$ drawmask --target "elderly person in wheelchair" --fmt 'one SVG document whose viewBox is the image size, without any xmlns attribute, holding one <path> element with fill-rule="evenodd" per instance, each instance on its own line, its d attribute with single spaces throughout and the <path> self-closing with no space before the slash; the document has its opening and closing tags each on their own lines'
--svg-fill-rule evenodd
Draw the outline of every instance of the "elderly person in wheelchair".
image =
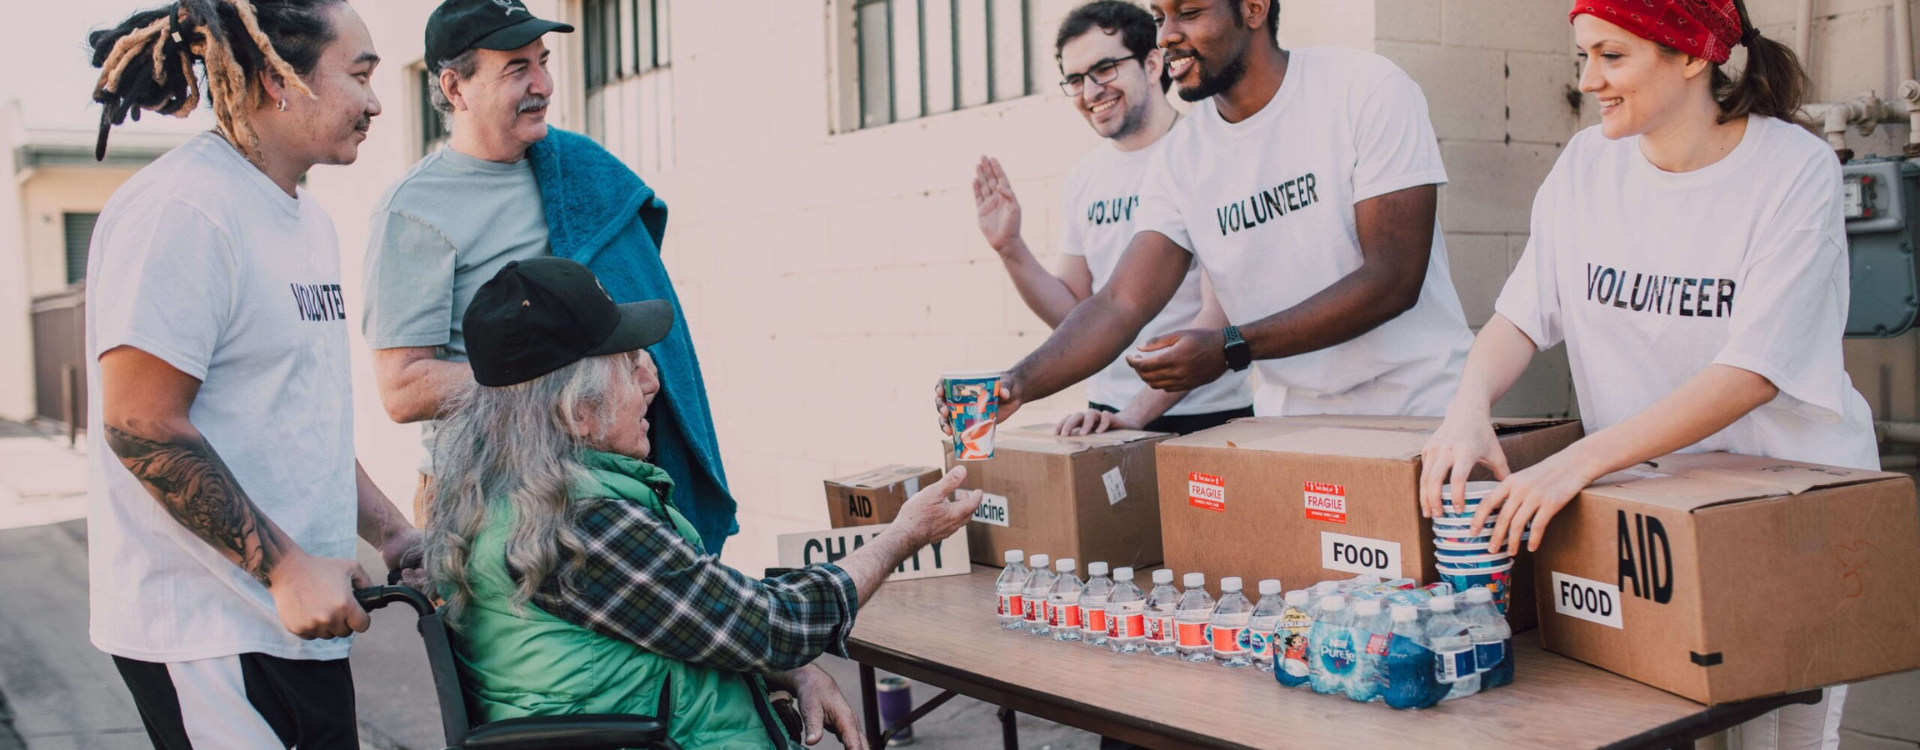
<svg viewBox="0 0 1920 750">
<path fill-rule="evenodd" d="M 477 721 L 573 714 L 655 714 L 663 691 L 671 688 L 668 736 L 682 748 L 791 748 L 797 736 L 811 746 L 830 729 L 850 748 L 865 748 L 856 718 L 831 677 L 812 663 L 822 652 L 840 654 L 858 610 L 891 571 L 920 547 L 958 531 L 981 501 L 978 493 L 953 493 L 965 472 L 959 468 L 912 498 L 884 534 L 838 561 L 755 579 L 702 554 L 698 535 L 669 501 L 675 479 L 649 463 L 648 407 L 661 387 L 646 348 L 662 339 L 673 324 L 672 307 L 660 300 L 616 306 L 585 267 L 566 259 L 544 258 L 510 264 L 481 288 L 464 317 L 475 381 L 450 399 L 435 448 L 436 481 L 425 533 L 427 573 L 443 598 L 469 707 Z M 789 726 L 769 700 L 770 687 L 795 694 L 801 727 Z"/>
</svg>

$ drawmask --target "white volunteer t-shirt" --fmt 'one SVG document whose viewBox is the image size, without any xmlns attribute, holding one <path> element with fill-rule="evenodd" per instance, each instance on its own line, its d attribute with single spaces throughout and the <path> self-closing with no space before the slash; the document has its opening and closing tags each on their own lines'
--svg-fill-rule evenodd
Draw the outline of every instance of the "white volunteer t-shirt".
<svg viewBox="0 0 1920 750">
<path fill-rule="evenodd" d="M 1139 201 L 1138 188 L 1154 146 L 1130 152 L 1121 151 L 1108 140 L 1083 157 L 1070 172 L 1066 181 L 1060 252 L 1086 258 L 1096 292 L 1105 287 L 1134 233 L 1133 215 Z M 1197 263 L 1191 264 L 1179 289 L 1161 312 L 1149 322 L 1129 348 L 1129 353 L 1152 339 L 1192 327 L 1192 320 L 1203 308 L 1202 274 Z M 1245 373 L 1229 371 L 1218 380 L 1190 392 L 1165 413 L 1169 416 L 1206 414 L 1247 408 L 1253 402 Z M 1087 393 L 1089 401 L 1124 410 L 1148 386 L 1125 361 L 1125 354 L 1088 380 Z"/>
<path fill-rule="evenodd" d="M 253 652 L 294 659 L 338 659 L 347 656 L 350 639 L 303 641 L 283 629 L 267 589 L 170 516 L 108 448 L 103 420 L 98 354 L 122 346 L 136 347 L 203 382 L 188 415 L 255 504 L 310 555 L 353 558 L 357 519 L 348 344 L 336 232 L 329 217 L 306 192 L 290 198 L 219 135 L 206 132 L 154 161 L 113 194 L 96 225 L 88 263 L 86 323 L 89 389 L 89 564 L 92 643 L 107 653 L 145 661 L 174 662 Z"/>
<path fill-rule="evenodd" d="M 1849 300 L 1849 268 L 1840 193 L 1841 171 L 1823 140 L 1781 120 L 1755 116 L 1738 146 L 1718 163 L 1687 173 L 1664 173 L 1643 157 L 1637 137 L 1610 141 L 1594 126 L 1572 139 L 1535 199 L 1529 244 L 1495 307 L 1544 350 L 1565 340 L 1583 420 L 1590 433 L 1615 425 L 1653 405 L 1713 363 L 1737 367 L 1765 376 L 1781 390 L 1777 398 L 1687 451 L 1723 451 L 1865 469 L 1879 468 L 1870 411 L 1843 368 L 1842 341 Z"/>
<path fill-rule="evenodd" d="M 1238 124 L 1222 120 L 1211 99 L 1194 105 L 1190 120 L 1170 133 L 1152 157 L 1136 211 L 1136 230 L 1159 232 L 1196 255 L 1230 320 L 1241 326 L 1293 307 L 1360 268 L 1362 262 L 1354 204 L 1377 196 L 1447 180 L 1422 91 L 1404 72 L 1379 55 L 1346 48 L 1293 49 L 1283 86 L 1263 109 Z M 1472 337 L 1449 275 L 1444 242 L 1436 223 L 1427 275 L 1415 307 L 1375 329 L 1346 343 L 1298 356 L 1254 363 L 1261 377 L 1254 410 L 1261 416 L 1315 414 L 1442 415 L 1451 398 Z"/>
</svg>

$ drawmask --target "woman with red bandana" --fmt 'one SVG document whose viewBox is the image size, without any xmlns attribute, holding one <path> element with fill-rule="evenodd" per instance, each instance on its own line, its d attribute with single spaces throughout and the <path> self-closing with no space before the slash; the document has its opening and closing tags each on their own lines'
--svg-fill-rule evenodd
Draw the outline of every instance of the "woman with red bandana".
<svg viewBox="0 0 1920 750">
<path fill-rule="evenodd" d="M 1493 549 L 1517 548 L 1530 523 L 1532 547 L 1551 541 L 1546 525 L 1580 491 L 1604 475 L 1676 451 L 1722 451 L 1865 469 L 1879 468 L 1870 411 L 1844 371 L 1841 345 L 1850 292 L 1838 162 L 1823 140 L 1791 123 L 1809 83 L 1792 51 L 1754 30 L 1741 0 L 1578 0 L 1570 14 L 1583 67 L 1580 89 L 1598 99 L 1603 123 L 1573 137 L 1536 197 L 1528 246 L 1497 301 L 1496 314 L 1477 336 L 1446 420 L 1424 449 L 1421 500 L 1426 514 L 1439 512 L 1442 488 L 1451 483 L 1456 499 L 1473 467 L 1486 464 L 1503 483 L 1480 505 L 1474 528 L 1492 527 Z M 1492 405 L 1516 381 L 1535 353 L 1565 342 L 1587 438 L 1524 471 L 1511 473 L 1488 420 Z M 1788 707 L 1735 729 L 1736 748 L 1835 748 L 1845 686 L 1817 705 Z M 1746 50 L 1737 78 L 1722 70 L 1736 45 Z"/>
</svg>

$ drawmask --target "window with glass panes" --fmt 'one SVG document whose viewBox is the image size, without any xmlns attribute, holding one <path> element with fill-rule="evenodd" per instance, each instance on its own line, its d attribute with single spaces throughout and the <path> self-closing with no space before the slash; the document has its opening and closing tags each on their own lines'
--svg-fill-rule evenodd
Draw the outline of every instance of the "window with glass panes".
<svg viewBox="0 0 1920 750">
<path fill-rule="evenodd" d="M 590 93 L 608 85 L 670 64 L 669 0 L 582 0 L 582 29 L 583 35 L 586 90 Z"/>
<path fill-rule="evenodd" d="M 437 85 L 436 77 L 430 74 L 424 64 L 415 68 L 414 73 L 416 81 L 416 101 L 415 106 L 419 114 L 417 120 L 419 128 L 418 139 L 419 155 L 423 156 L 433 152 L 443 145 L 450 134 L 445 115 L 435 108 L 432 103 L 432 88 Z"/>
<path fill-rule="evenodd" d="M 867 128 L 1024 96 L 1035 92 L 1031 0 L 852 0 L 857 53 L 858 127 Z"/>
</svg>

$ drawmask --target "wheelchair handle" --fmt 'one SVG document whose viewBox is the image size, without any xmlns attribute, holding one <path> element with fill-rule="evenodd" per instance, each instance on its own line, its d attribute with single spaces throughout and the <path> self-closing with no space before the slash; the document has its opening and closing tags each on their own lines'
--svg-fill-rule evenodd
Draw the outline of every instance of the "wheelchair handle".
<svg viewBox="0 0 1920 750">
<path fill-rule="evenodd" d="M 363 609 L 370 612 L 394 603 L 407 603 L 422 617 L 434 612 L 435 608 L 431 601 L 422 593 L 410 587 L 402 585 L 385 585 L 354 590 L 354 597 Z"/>
</svg>

